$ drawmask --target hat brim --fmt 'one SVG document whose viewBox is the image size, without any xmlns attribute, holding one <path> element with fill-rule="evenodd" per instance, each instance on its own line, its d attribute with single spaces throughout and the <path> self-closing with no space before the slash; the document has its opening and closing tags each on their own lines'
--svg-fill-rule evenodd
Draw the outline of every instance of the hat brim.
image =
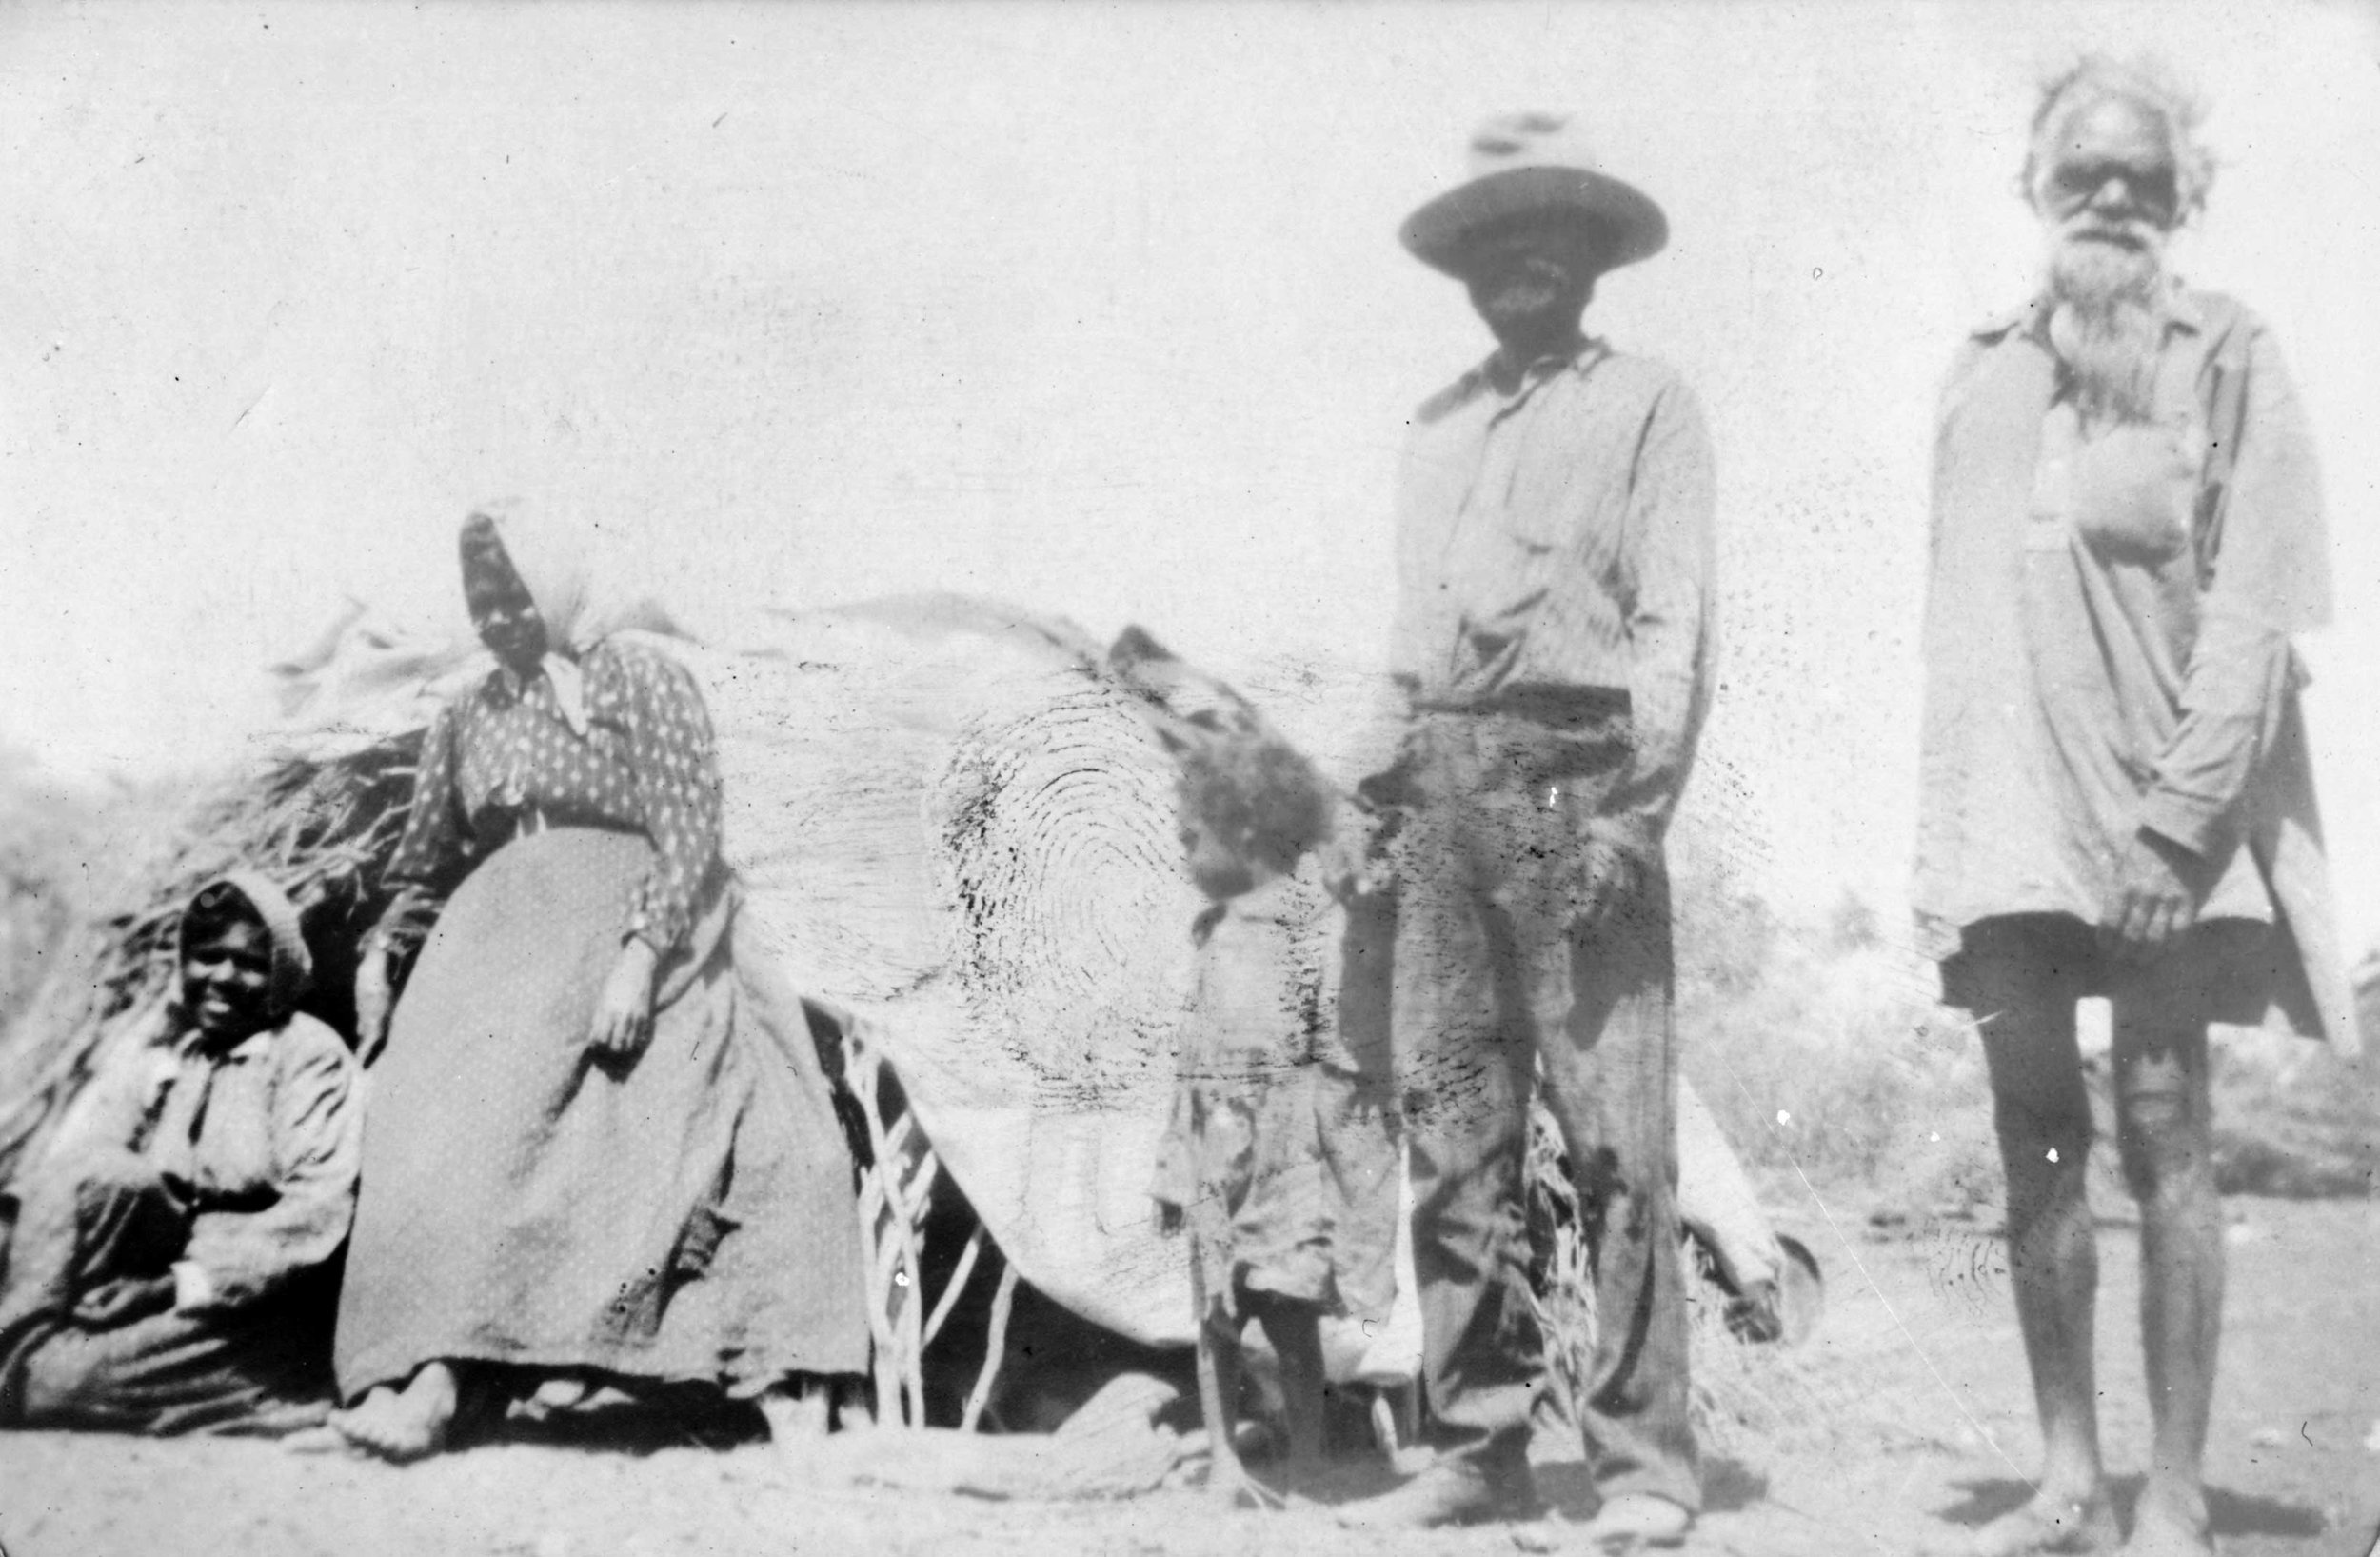
<svg viewBox="0 0 2380 1557">
<path fill-rule="evenodd" d="M 1665 214 L 1650 197 L 1626 182 L 1581 168 L 1537 166 L 1504 170 L 1471 180 L 1424 205 L 1408 218 L 1398 232 L 1403 245 L 1422 262 L 1450 274 L 1462 275 L 1471 239 L 1487 225 L 1534 210 L 1571 210 L 1590 218 L 1609 235 L 1601 268 L 1607 270 L 1646 259 L 1664 247 L 1669 232 Z"/>
</svg>

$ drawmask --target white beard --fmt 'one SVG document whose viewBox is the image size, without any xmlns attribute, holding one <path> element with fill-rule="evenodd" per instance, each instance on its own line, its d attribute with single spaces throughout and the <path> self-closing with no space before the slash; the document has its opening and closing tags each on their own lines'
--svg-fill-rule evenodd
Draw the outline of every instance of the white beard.
<svg viewBox="0 0 2380 1557">
<path fill-rule="evenodd" d="M 2053 347 L 2075 380 L 2077 403 L 2087 419 L 2130 423 L 2147 421 L 2152 413 L 2155 370 L 2162 343 L 2162 316 L 2156 305 L 2164 284 L 2161 249 L 2155 245 L 2137 250 L 2069 236 L 2060 239 L 2051 254 L 2050 293 L 2055 305 L 2049 329 Z"/>
</svg>

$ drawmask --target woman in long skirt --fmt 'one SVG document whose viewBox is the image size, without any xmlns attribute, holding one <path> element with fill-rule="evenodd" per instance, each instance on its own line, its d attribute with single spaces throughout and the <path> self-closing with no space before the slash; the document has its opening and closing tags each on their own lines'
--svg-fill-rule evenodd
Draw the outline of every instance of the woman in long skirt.
<svg viewBox="0 0 2380 1557">
<path fill-rule="evenodd" d="M 549 1399 L 593 1384 L 705 1383 L 758 1402 L 779 1433 L 823 1427 L 821 1377 L 863 1370 L 868 1346 L 851 1167 L 810 1038 L 764 1025 L 734 976 L 735 889 L 721 858 L 719 784 L 707 710 L 684 668 L 650 647 L 592 632 L 576 550 L 516 519 L 474 513 L 461 532 L 465 594 L 496 668 L 444 710 L 426 739 L 411 809 L 389 875 L 407 888 L 367 949 L 357 1000 L 367 1057 L 385 1019 L 389 945 L 437 889 L 463 876 L 423 949 L 372 1074 L 361 1193 L 338 1320 L 335 1361 L 343 1396 L 361 1401 L 333 1420 L 352 1443 L 393 1460 L 443 1447 L 464 1396 L 534 1385 Z"/>
</svg>

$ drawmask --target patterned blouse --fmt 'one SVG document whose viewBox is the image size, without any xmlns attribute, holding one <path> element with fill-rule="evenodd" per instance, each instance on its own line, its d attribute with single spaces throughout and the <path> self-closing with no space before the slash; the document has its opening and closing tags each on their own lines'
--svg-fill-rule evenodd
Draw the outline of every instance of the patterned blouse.
<svg viewBox="0 0 2380 1557">
<path fill-rule="evenodd" d="M 651 871 L 631 896 L 623 931 L 664 953 L 684 939 L 721 857 L 721 788 L 709 718 L 700 691 L 684 668 L 648 649 L 605 640 L 585 652 L 582 664 L 586 731 L 583 738 L 569 728 L 550 678 L 541 673 L 526 684 L 501 666 L 442 710 L 424 741 L 411 809 L 387 875 L 395 883 L 431 886 L 461 861 L 482 858 L 514 837 L 524 819 L 643 832 L 656 849 Z"/>
</svg>

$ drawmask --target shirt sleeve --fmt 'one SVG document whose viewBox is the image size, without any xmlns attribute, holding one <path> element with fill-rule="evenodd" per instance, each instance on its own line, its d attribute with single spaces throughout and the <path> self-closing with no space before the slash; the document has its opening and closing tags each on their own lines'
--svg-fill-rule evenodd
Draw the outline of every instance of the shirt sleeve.
<svg viewBox="0 0 2380 1557">
<path fill-rule="evenodd" d="M 1658 847 L 1688 776 L 1708 703 L 1715 660 L 1714 602 L 1716 486 L 1711 442 L 1700 408 L 1685 386 L 1673 383 L 1656 396 L 1636 454 L 1622 562 L 1631 664 L 1629 679 L 1633 749 L 1629 773 L 1611 813 L 1634 846 L 1648 851 Z"/>
<path fill-rule="evenodd" d="M 659 953 L 680 945 L 692 924 L 695 905 L 722 850 L 721 788 L 714 733 L 701 692 L 685 669 L 658 655 L 638 654 L 622 658 L 628 702 L 625 729 L 627 751 L 642 823 L 655 849 L 655 864 L 631 898 L 625 934 L 645 940 Z"/>
<path fill-rule="evenodd" d="M 2290 634 L 2326 622 L 2330 606 L 2326 538 L 2317 469 L 2306 417 L 2269 333 L 2251 326 L 2243 393 L 2217 397 L 2218 415 L 2209 433 L 2219 449 L 2229 439 L 2232 450 L 2228 489 L 2216 495 L 2211 577 L 2206 575 L 2199 623 L 2181 693 L 2181 718 L 2173 737 L 2158 759 L 2142 803 L 2141 825 L 2204 856 L 2220 851 L 2233 835 L 2238 804 L 2277 732 L 2296 678 Z M 2221 414 L 2227 401 L 2237 407 L 2235 415 Z"/>
<path fill-rule="evenodd" d="M 352 1060 L 335 1034 L 302 1015 L 277 1035 L 271 1123 L 276 1168 L 273 1202 L 253 1211 L 208 1210 L 197 1215 L 184 1258 L 201 1272 L 211 1307 L 239 1307 L 269 1295 L 294 1276 L 320 1266 L 334 1254 L 349 1232 L 360 1163 L 362 1110 Z"/>
<path fill-rule="evenodd" d="M 404 828 L 385 874 L 389 883 L 429 886 L 469 848 L 456 795 L 461 699 L 447 705 L 428 728 L 416 764 L 416 779 Z"/>
<path fill-rule="evenodd" d="M 1954 449 L 1952 434 L 1959 411 L 1963 409 L 1976 368 L 1987 350 L 1986 343 L 1972 336 L 1961 342 L 1936 390 L 1929 490 L 1927 560 L 1931 581 L 1931 568 L 1941 549 L 1945 497 L 1951 487 L 1951 455 Z"/>
</svg>

